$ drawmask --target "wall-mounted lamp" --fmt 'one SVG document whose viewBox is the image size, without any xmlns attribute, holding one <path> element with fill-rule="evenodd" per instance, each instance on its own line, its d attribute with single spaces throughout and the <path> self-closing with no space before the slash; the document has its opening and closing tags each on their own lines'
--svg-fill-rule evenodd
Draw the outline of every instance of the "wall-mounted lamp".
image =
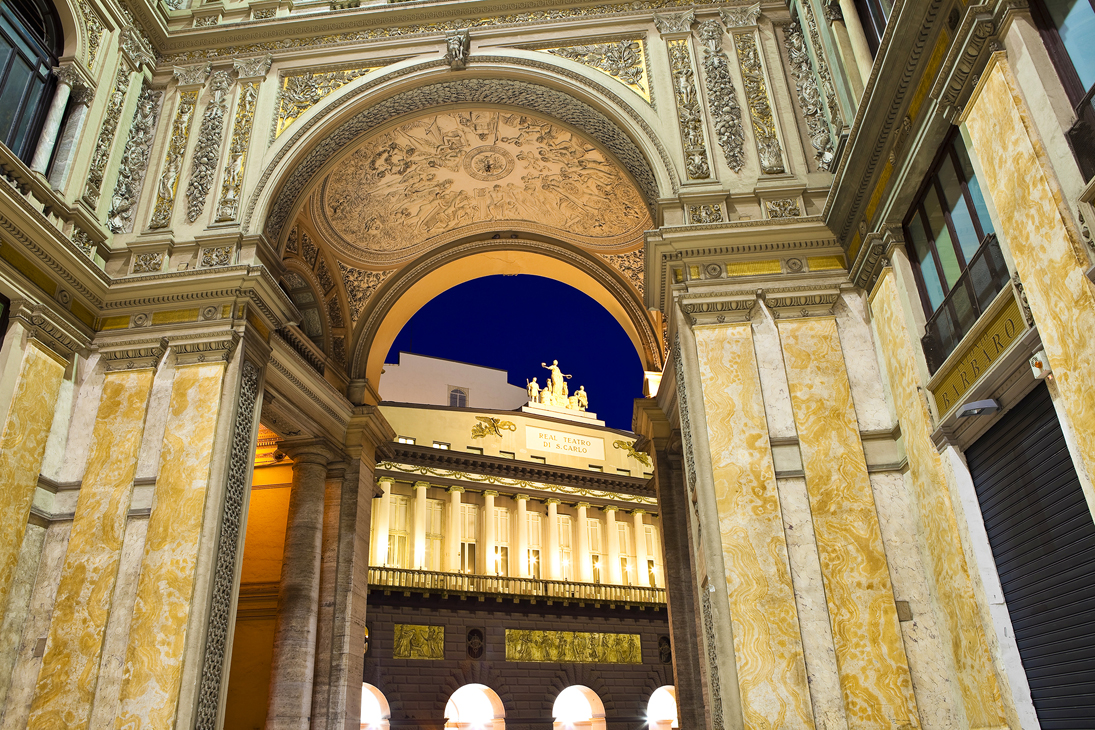
<svg viewBox="0 0 1095 730">
<path fill-rule="evenodd" d="M 993 399 L 987 399 L 964 404 L 958 411 L 956 415 L 959 418 L 974 416 L 990 415 L 999 410 L 1000 406 L 999 402 Z"/>
</svg>

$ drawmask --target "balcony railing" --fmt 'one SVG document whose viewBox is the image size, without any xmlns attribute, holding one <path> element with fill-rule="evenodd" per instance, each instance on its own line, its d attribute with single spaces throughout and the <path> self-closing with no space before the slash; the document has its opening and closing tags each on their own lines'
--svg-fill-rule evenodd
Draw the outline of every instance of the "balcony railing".
<svg viewBox="0 0 1095 730">
<path fill-rule="evenodd" d="M 412 570 L 375 566 L 369 568 L 369 583 L 372 588 L 394 589 L 430 593 L 465 594 L 538 598 L 573 602 L 657 605 L 666 604 L 665 590 L 661 588 L 539 580 L 532 578 L 506 577 Z"/>
</svg>

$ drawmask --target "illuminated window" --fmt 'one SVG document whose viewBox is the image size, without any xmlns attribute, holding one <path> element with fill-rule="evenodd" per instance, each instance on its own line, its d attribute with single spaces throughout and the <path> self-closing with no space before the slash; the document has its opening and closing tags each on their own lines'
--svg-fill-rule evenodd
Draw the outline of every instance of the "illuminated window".
<svg viewBox="0 0 1095 730">
<path fill-rule="evenodd" d="M 528 575 L 538 580 L 541 576 L 540 566 L 541 562 L 542 528 L 542 519 L 539 513 L 530 511 L 526 513 L 528 540 Z"/>
<path fill-rule="evenodd" d="M 509 561 L 510 517 L 510 509 L 498 507 L 494 511 L 494 523 L 496 544 L 492 558 L 492 565 L 488 567 L 490 572 L 496 575 L 503 576 L 509 575 Z"/>
<path fill-rule="evenodd" d="M 652 694 L 647 706 L 647 722 L 649 730 L 670 730 L 678 727 L 677 707 L 675 697 L 675 687 L 668 685 L 656 689 Z"/>
<path fill-rule="evenodd" d="M 390 505 L 388 559 L 387 563 L 390 567 L 409 568 L 409 498 L 392 494 Z"/>
<path fill-rule="evenodd" d="M 505 712 L 504 707 L 497 693 L 485 685 L 477 684 L 468 684 L 458 689 L 450 698 L 445 708 L 446 730 L 505 730 Z"/>
<path fill-rule="evenodd" d="M 622 582 L 626 585 L 632 585 L 636 582 L 636 578 L 633 572 L 634 560 L 634 549 L 632 538 L 632 529 L 631 525 L 623 521 L 616 522 L 618 533 Z"/>
<path fill-rule="evenodd" d="M 546 457 L 542 456 L 535 455 L 531 455 L 530 458 L 533 461 L 539 463 L 546 463 Z"/>
<path fill-rule="evenodd" d="M 461 504 L 461 540 L 460 557 L 461 561 L 460 570 L 466 574 L 474 574 L 476 570 L 476 538 L 478 527 L 478 505 L 472 504 Z"/>
<path fill-rule="evenodd" d="M 428 499 L 426 505 L 426 544 L 425 565 L 427 570 L 436 571 L 442 570 L 443 550 L 443 515 L 444 505 L 442 500 Z"/>
<path fill-rule="evenodd" d="M 601 562 L 603 555 L 602 524 L 600 520 L 596 519 L 588 519 L 587 524 L 588 542 L 592 565 L 592 578 L 594 583 L 602 583 L 601 566 Z"/>
<path fill-rule="evenodd" d="M 558 515 L 560 559 L 563 581 L 570 581 L 574 580 L 575 571 L 574 570 L 572 543 L 573 545 L 572 522 L 571 517 L 566 515 Z"/>
<path fill-rule="evenodd" d="M 397 436 L 397 442 L 403 444 L 408 444 L 412 445 L 415 444 L 415 439 L 410 437 L 401 436 Z"/>
<path fill-rule="evenodd" d="M 605 730 L 605 712 L 603 704 L 596 692 L 586 686 L 574 685 L 563 690 L 554 702 L 552 713 L 554 721 L 552 730 Z"/>
<path fill-rule="evenodd" d="M 364 682 L 361 697 L 361 705 L 360 726 L 361 730 L 386 730 L 389 726 L 390 708 L 383 694 L 374 686 Z"/>
<path fill-rule="evenodd" d="M 449 450 L 451 445 L 449 443 L 434 441 L 433 443 L 433 447 L 439 449 L 445 450 Z"/>
</svg>

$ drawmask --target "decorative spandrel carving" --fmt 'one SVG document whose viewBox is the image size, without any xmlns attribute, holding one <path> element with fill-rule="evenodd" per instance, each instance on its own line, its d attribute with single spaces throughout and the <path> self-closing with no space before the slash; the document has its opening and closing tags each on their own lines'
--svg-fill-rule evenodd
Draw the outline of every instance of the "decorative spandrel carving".
<svg viewBox="0 0 1095 730">
<path fill-rule="evenodd" d="M 110 155 L 113 148 L 125 97 L 129 87 L 130 72 L 123 63 L 122 67 L 118 70 L 108 103 L 85 186 L 84 198 L 93 209 L 97 205 Z"/>
<path fill-rule="evenodd" d="M 331 275 L 325 260 L 321 260 L 316 270 L 316 274 L 321 286 L 321 291 L 325 294 L 331 290 L 334 286 L 334 281 Z"/>
<path fill-rule="evenodd" d="M 724 153 L 728 166 L 736 172 L 740 172 L 744 164 L 744 136 L 741 108 L 738 101 L 727 57 L 722 49 L 723 29 L 716 20 L 710 19 L 702 22 L 697 29 L 697 34 L 703 45 L 704 60 L 703 65 L 709 104 L 714 124 L 716 137 Z"/>
<path fill-rule="evenodd" d="M 834 129 L 840 129 L 843 125 L 843 120 L 833 80 L 829 70 L 815 15 L 811 3 L 805 2 L 798 5 L 805 20 L 811 43 L 815 67 L 828 112 L 829 119 Z"/>
<path fill-rule="evenodd" d="M 724 221 L 723 211 L 721 205 L 717 204 L 700 204 L 702 205 L 689 206 L 689 221 L 693 224 L 698 224 L 719 223 Z"/>
<path fill-rule="evenodd" d="M 785 172 L 781 145 L 778 139 L 774 118 L 760 54 L 753 30 L 733 33 L 734 41 L 738 56 L 747 98 L 753 130 L 762 170 L 766 174 L 777 174 Z"/>
<path fill-rule="evenodd" d="M 822 107 L 823 103 L 815 78 L 810 57 L 801 28 L 797 22 L 793 22 L 784 27 L 784 38 L 790 64 L 790 71 L 796 82 L 800 107 L 805 120 L 812 145 L 815 150 L 815 159 L 820 170 L 830 170 L 834 160 L 834 150 L 831 131 Z"/>
<path fill-rule="evenodd" d="M 327 302 L 328 316 L 332 327 L 337 328 L 343 328 L 345 325 L 342 309 L 336 296 Z"/>
<path fill-rule="evenodd" d="M 688 179 L 707 179 L 711 177 L 703 126 L 703 117 L 695 81 L 690 48 L 688 39 L 676 39 L 667 41 L 681 136 L 685 154 L 686 173 Z"/>
<path fill-rule="evenodd" d="M 299 241 L 300 231 L 298 227 L 294 226 L 291 230 L 287 238 L 286 249 L 285 249 L 287 253 L 299 253 Z"/>
<path fill-rule="evenodd" d="M 539 49 L 544 52 L 571 60 L 601 72 L 621 82 L 650 102 L 651 98 L 647 70 L 645 44 L 642 39 L 626 39 L 620 41 Z"/>
<path fill-rule="evenodd" d="M 733 30 L 733 29 L 750 27 L 757 25 L 761 11 L 760 7 L 760 3 L 756 3 L 751 6 L 742 8 L 720 8 L 720 14 L 727 28 Z"/>
<path fill-rule="evenodd" d="M 621 664 L 642 664 L 642 654 L 639 634 L 621 634 L 611 633 L 506 629 L 506 661 L 519 662 L 586 663 Z"/>
<path fill-rule="evenodd" d="M 228 152 L 217 209 L 216 221 L 223 222 L 235 220 L 239 213 L 246 159 L 254 121 L 259 81 L 242 82 Z"/>
<path fill-rule="evenodd" d="M 191 177 L 186 191 L 187 201 L 187 220 L 193 224 L 201 213 L 213 183 L 224 134 L 224 119 L 228 109 L 229 93 L 234 81 L 228 71 L 216 71 L 211 76 L 210 89 L 211 97 L 203 114 L 202 122 L 199 128 L 198 141 L 193 155 Z"/>
<path fill-rule="evenodd" d="M 674 14 L 664 14 L 654 13 L 654 22 L 660 34 L 684 33 L 688 33 L 692 25 L 695 21 L 695 14 L 694 10 L 689 10 L 685 12 Z"/>
<path fill-rule="evenodd" d="M 275 140 L 289 126 L 306 111 L 331 93 L 354 80 L 382 66 L 374 65 L 323 71 L 298 71 L 282 74 L 280 78 L 277 112 L 274 134 Z"/>
<path fill-rule="evenodd" d="M 444 626 L 437 626 L 394 624 L 393 659 L 419 659 L 444 660 Z"/>
<path fill-rule="evenodd" d="M 196 107 L 198 90 L 180 92 L 178 106 L 172 126 L 168 149 L 163 169 L 157 185 L 157 197 L 150 226 L 153 230 L 169 226 L 187 142 Z"/>
<path fill-rule="evenodd" d="M 82 0 L 79 5 L 87 40 L 87 66 L 89 70 L 93 68 L 99 52 L 105 29 L 97 14 L 86 0 Z"/>
<path fill-rule="evenodd" d="M 642 197 L 628 177 L 594 143 L 563 127 L 530 114 L 488 109 L 465 109 L 421 115 L 367 139 L 339 161 L 313 197 L 312 215 L 325 239 L 353 257 L 381 266 L 404 262 L 452 231 L 493 230 L 530 223 L 538 228 L 578 244 L 594 247 L 620 247 L 640 239 L 650 220 Z"/>
<path fill-rule="evenodd" d="M 365 307 L 369 298 L 383 282 L 390 272 L 384 271 L 372 271 L 353 268 L 338 262 L 351 311 L 351 319 L 356 323 Z"/>
<path fill-rule="evenodd" d="M 151 89 L 146 84 L 140 94 L 130 132 L 123 154 L 119 174 L 111 200 L 112 205 L 108 218 L 108 226 L 113 233 L 123 233 L 132 231 L 135 211 L 143 185 L 152 146 L 157 117 L 163 92 Z"/>
<path fill-rule="evenodd" d="M 641 248 L 634 251 L 624 253 L 605 255 L 604 258 L 615 268 L 626 277 L 637 290 L 640 296 L 644 296 L 644 265 L 645 259 L 644 252 Z"/>
<path fill-rule="evenodd" d="M 308 263 L 311 268 L 315 266 L 318 256 L 318 249 L 310 237 L 305 231 L 301 233 L 302 256 Z"/>
</svg>

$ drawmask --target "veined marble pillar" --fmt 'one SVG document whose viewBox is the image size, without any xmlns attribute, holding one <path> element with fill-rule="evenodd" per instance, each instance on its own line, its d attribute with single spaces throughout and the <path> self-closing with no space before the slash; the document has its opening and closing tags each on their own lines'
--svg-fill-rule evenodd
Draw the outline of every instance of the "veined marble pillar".
<svg viewBox="0 0 1095 730">
<path fill-rule="evenodd" d="M 546 580 L 562 580 L 560 546 L 560 539 L 559 522 L 557 514 L 557 506 L 561 500 L 554 498 L 550 498 L 545 501 L 548 510 L 547 515 L 548 527 L 547 544 L 548 562 Z"/>
<path fill-rule="evenodd" d="M 647 587 L 651 584 L 647 561 L 647 550 L 644 517 L 647 511 L 640 509 L 632 510 L 633 527 L 636 561 L 634 572 L 635 585 Z"/>
<path fill-rule="evenodd" d="M 497 575 L 499 571 L 499 563 L 495 555 L 496 541 L 494 515 L 494 499 L 499 493 L 494 490 L 487 490 L 483 491 L 484 499 L 483 530 L 484 575 Z"/>
<path fill-rule="evenodd" d="M 528 545 L 527 504 L 530 495 L 518 494 L 515 499 L 517 503 L 516 512 L 517 529 L 516 544 L 516 551 L 517 577 L 526 578 L 530 576 L 529 564 Z"/>
<path fill-rule="evenodd" d="M 853 53 L 862 82 L 865 84 L 870 77 L 874 59 L 867 42 L 864 30 L 853 0 L 839 0 L 840 8 L 852 47 Z"/>
<path fill-rule="evenodd" d="M 578 566 L 578 581 L 586 583 L 592 583 L 592 568 L 590 548 L 588 536 L 588 524 L 587 511 L 591 505 L 585 502 L 579 502 L 577 506 L 577 551 L 576 558 Z"/>
<path fill-rule="evenodd" d="M 427 490 L 430 483 L 423 481 L 414 483 L 415 493 L 413 547 L 413 567 L 418 570 L 424 570 L 426 566 L 426 528 L 427 506 Z"/>
<path fill-rule="evenodd" d="M 618 507 L 614 505 L 607 505 L 603 510 L 606 516 L 606 533 L 608 561 L 608 582 L 617 585 L 624 584 L 620 557 L 619 531 L 616 520 L 616 514 Z"/>
<path fill-rule="evenodd" d="M 327 466 L 332 454 L 320 444 L 299 447 L 290 453 L 294 463 L 281 578 L 279 584 L 276 625 L 266 726 L 267 730 L 308 730 L 310 723 L 314 671 L 325 487 Z"/>
<path fill-rule="evenodd" d="M 42 128 L 38 143 L 30 166 L 33 171 L 45 174 L 55 145 L 63 116 L 73 87 L 80 79 L 79 73 L 70 66 L 53 69 L 57 82 L 52 101 Z"/>
<path fill-rule="evenodd" d="M 373 547 L 373 564 L 384 568 L 388 563 L 389 528 L 391 493 L 391 489 L 394 483 L 394 479 L 387 477 L 383 477 L 378 480 L 379 487 L 382 491 L 377 509 L 375 540 Z"/>
<path fill-rule="evenodd" d="M 100 400 L 54 607 L 50 630 L 30 712 L 28 727 L 46 729 L 62 727 L 82 730 L 89 725 L 98 678 L 107 619 L 110 612 L 137 463 L 155 371 L 162 349 L 154 348 L 156 356 L 139 358 L 134 369 L 108 371 L 104 376 Z M 100 357 L 108 359 L 112 356 L 100 350 Z"/>
<path fill-rule="evenodd" d="M 455 486 L 449 488 L 450 502 L 448 520 L 448 528 L 445 542 L 446 560 L 445 569 L 450 572 L 459 572 L 461 567 L 460 559 L 461 533 L 462 526 L 461 519 L 461 495 L 465 489 Z"/>
</svg>

